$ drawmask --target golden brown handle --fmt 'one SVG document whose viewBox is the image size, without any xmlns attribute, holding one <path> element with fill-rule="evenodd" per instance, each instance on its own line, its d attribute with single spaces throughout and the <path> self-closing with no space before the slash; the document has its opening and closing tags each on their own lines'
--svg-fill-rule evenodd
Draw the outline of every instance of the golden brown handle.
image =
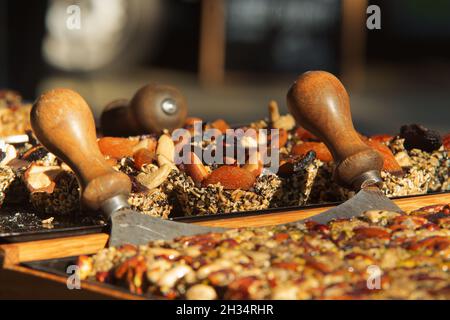
<svg viewBox="0 0 450 320">
<path fill-rule="evenodd" d="M 55 89 L 45 93 L 35 102 L 31 111 L 31 124 L 34 132 L 39 141 L 49 150 L 69 165 L 76 174 L 82 189 L 82 202 L 91 209 L 96 210 L 103 206 L 109 200 L 118 196 L 127 196 L 131 190 L 131 182 L 125 174 L 117 172 L 107 164 L 98 147 L 94 120 L 90 108 L 82 97 L 77 93 L 68 89 Z"/>
<path fill-rule="evenodd" d="M 352 121 L 348 94 L 341 82 L 330 73 L 322 71 L 312 71 L 301 74 L 288 91 L 287 100 L 289 109 L 299 124 L 320 138 L 329 148 L 337 165 L 335 172 L 335 179 L 343 185 L 352 187 L 356 189 L 372 184 L 377 184 L 381 183 L 380 172 L 383 164 L 383 160 L 380 154 L 365 144 L 355 130 Z"/>
</svg>

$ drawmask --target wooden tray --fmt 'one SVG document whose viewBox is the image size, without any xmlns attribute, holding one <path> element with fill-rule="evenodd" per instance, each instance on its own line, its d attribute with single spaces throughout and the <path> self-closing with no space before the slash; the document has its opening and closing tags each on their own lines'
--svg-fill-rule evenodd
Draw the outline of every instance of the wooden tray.
<svg viewBox="0 0 450 320">
<path fill-rule="evenodd" d="M 67 261 L 75 261 L 73 257 L 85 254 L 93 254 L 106 246 L 109 235 L 103 233 L 80 236 L 3 245 L 0 246 L 0 255 L 3 267 L 0 271 L 0 298 L 31 298 L 64 299 L 144 299 L 152 297 L 137 296 L 127 292 L 123 289 L 109 285 L 88 281 L 81 281 L 81 290 L 68 290 L 67 285 L 67 276 L 59 269 L 45 268 L 49 263 L 41 260 L 51 260 L 50 265 Z M 278 211 L 256 216 L 245 216 L 219 220 L 194 222 L 197 224 L 226 227 L 259 226 L 266 226 L 291 222 L 312 216 L 327 209 L 328 207 L 296 210 Z M 414 210 L 424 206 L 442 203 L 450 203 L 450 193 L 407 198 L 395 200 L 398 206 L 406 211 Z"/>
<path fill-rule="evenodd" d="M 0 256 L 3 265 L 6 266 L 16 265 L 25 262 L 52 259 L 96 253 L 106 245 L 108 240 L 108 235 L 104 233 L 98 233 L 87 235 L 17 243 L 0 245 Z M 192 222 L 199 225 L 230 228 L 270 226 L 292 222 L 310 217 L 324 211 L 331 206 L 322 207 L 306 208 L 290 210 L 273 210 L 266 213 L 254 215 L 244 215 L 236 217 Z M 450 193 L 446 193 L 398 199 L 393 201 L 403 210 L 410 211 L 425 206 L 442 203 L 450 203 Z"/>
</svg>

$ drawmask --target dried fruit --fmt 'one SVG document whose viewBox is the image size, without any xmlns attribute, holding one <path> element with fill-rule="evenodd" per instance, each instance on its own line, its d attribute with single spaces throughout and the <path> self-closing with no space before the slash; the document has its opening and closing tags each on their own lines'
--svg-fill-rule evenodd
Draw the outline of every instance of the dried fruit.
<svg viewBox="0 0 450 320">
<path fill-rule="evenodd" d="M 155 153 L 153 153 L 147 149 L 140 149 L 134 153 L 133 156 L 134 161 L 134 165 L 136 169 L 141 170 L 144 165 L 151 164 L 155 158 Z"/>
<path fill-rule="evenodd" d="M 295 155 L 305 156 L 311 150 L 315 152 L 318 159 L 324 162 L 329 162 L 333 160 L 333 158 L 327 147 L 324 143 L 320 142 L 304 142 L 293 146 L 291 153 Z"/>
<path fill-rule="evenodd" d="M 159 168 L 155 171 L 149 174 L 143 173 L 141 173 L 136 176 L 136 180 L 145 187 L 150 190 L 158 187 L 163 183 L 164 183 L 172 170 L 171 166 L 169 164 L 165 164 Z"/>
<path fill-rule="evenodd" d="M 304 170 L 316 157 L 315 152 L 310 150 L 305 156 L 295 155 L 289 155 L 281 158 L 279 167 L 278 174 L 282 176 L 287 176 L 296 172 Z"/>
<path fill-rule="evenodd" d="M 363 240 L 369 238 L 389 239 L 390 234 L 389 233 L 389 232 L 384 229 L 377 227 L 362 227 L 354 230 L 355 232 L 355 236 L 357 240 Z"/>
<path fill-rule="evenodd" d="M 200 118 L 196 117 L 187 117 L 185 121 L 184 126 L 187 127 L 193 126 L 196 122 L 202 122 L 204 121 Z"/>
<path fill-rule="evenodd" d="M 98 145 L 100 150 L 103 155 L 113 158 L 118 159 L 118 160 L 124 157 L 131 157 L 133 154 L 133 148 L 137 145 L 138 141 L 125 138 L 111 137 L 103 137 L 98 140 Z"/>
<path fill-rule="evenodd" d="M 449 133 L 443 137 L 443 143 L 444 147 L 446 150 L 450 150 L 450 133 Z"/>
<path fill-rule="evenodd" d="M 302 127 L 298 127 L 295 132 L 295 136 L 301 140 L 304 141 L 319 141 L 319 138 L 311 133 L 307 130 Z"/>
<path fill-rule="evenodd" d="M 218 119 L 212 122 L 211 122 L 210 126 L 215 129 L 217 129 L 222 133 L 226 133 L 226 130 L 229 129 L 230 129 L 230 127 L 227 122 L 222 119 Z"/>
<path fill-rule="evenodd" d="M 376 150 L 382 155 L 384 160 L 383 165 L 383 170 L 395 175 L 402 175 L 403 173 L 402 167 L 400 165 L 397 161 L 391 150 L 385 145 L 380 142 L 369 139 L 365 141 L 367 145 Z"/>
<path fill-rule="evenodd" d="M 202 185 L 205 186 L 212 184 L 220 183 L 225 189 L 229 189 L 233 190 L 237 189 L 248 190 L 253 187 L 255 182 L 256 178 L 252 173 L 240 167 L 230 166 L 225 165 L 218 168 L 211 173 L 207 178 L 203 180 Z"/>
<path fill-rule="evenodd" d="M 281 148 L 285 146 L 287 142 L 288 138 L 288 134 L 286 130 L 282 129 L 278 129 L 278 132 L 273 135 L 270 136 L 269 140 L 272 141 L 272 140 L 275 141 L 275 145 L 279 148 Z"/>
<path fill-rule="evenodd" d="M 439 149 L 442 144 L 442 139 L 439 133 L 436 131 L 428 129 L 419 124 L 403 125 L 400 130 L 400 137 L 406 140 L 404 142 L 405 149 L 410 150 L 416 148 L 427 152 L 431 152 Z"/>
<path fill-rule="evenodd" d="M 391 141 L 394 137 L 394 136 L 386 134 L 381 134 L 377 135 L 374 135 L 370 137 L 371 140 L 384 143 L 387 142 Z"/>
</svg>

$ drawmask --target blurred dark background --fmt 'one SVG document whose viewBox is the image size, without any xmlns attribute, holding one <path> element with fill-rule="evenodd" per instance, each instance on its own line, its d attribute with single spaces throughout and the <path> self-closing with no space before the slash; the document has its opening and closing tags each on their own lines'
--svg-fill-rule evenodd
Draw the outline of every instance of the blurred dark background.
<svg viewBox="0 0 450 320">
<path fill-rule="evenodd" d="M 404 123 L 420 123 L 444 133 L 450 131 L 450 0 L 397 0 L 393 1 L 339 0 L 91 0 L 76 1 L 55 0 L 0 0 L 0 87 L 17 90 L 31 101 L 41 92 L 53 87 L 69 87 L 79 91 L 89 102 L 97 117 L 107 102 L 116 98 L 129 97 L 144 83 L 155 82 L 175 85 L 185 94 L 189 102 L 190 114 L 208 119 L 223 118 L 232 123 L 243 123 L 267 116 L 267 102 L 274 98 L 285 111 L 285 93 L 297 75 L 307 70 L 322 69 L 335 73 L 345 84 L 350 93 L 356 128 L 368 134 L 387 132 L 394 133 Z M 367 7 L 374 4 L 381 8 L 381 30 L 370 30 L 366 28 Z M 72 15 L 67 10 L 73 3 L 80 7 L 80 29 L 69 29 L 66 22 Z"/>
</svg>

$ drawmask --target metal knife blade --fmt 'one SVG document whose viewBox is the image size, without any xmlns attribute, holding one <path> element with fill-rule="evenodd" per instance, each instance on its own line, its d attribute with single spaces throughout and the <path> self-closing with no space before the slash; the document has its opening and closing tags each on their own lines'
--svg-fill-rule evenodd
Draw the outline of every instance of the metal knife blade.
<svg viewBox="0 0 450 320">
<path fill-rule="evenodd" d="M 388 198 L 376 187 L 367 187 L 362 189 L 354 196 L 345 202 L 335 207 L 317 215 L 307 219 L 308 221 L 312 221 L 323 224 L 335 219 L 346 219 L 358 216 L 368 210 L 385 210 L 399 212 L 403 211 L 392 201 Z"/>
<path fill-rule="evenodd" d="M 149 216 L 130 209 L 125 209 L 114 212 L 110 217 L 111 223 L 111 229 L 109 243 L 110 246 L 118 246 L 127 243 L 138 245 L 146 244 L 150 241 L 157 240 L 171 240 L 178 237 L 214 232 L 223 232 L 227 229 L 214 227 L 207 227 L 184 223 L 170 221 L 159 218 Z"/>
</svg>

